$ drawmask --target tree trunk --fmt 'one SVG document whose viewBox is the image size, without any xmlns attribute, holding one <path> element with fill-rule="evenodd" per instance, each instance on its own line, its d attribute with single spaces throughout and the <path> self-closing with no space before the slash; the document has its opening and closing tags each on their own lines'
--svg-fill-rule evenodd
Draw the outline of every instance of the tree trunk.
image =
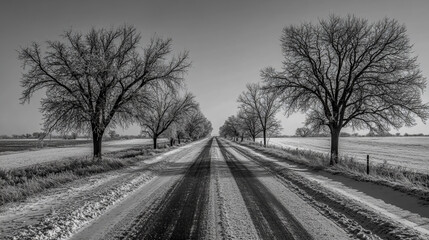
<svg viewBox="0 0 429 240">
<path fill-rule="evenodd" d="M 100 131 L 96 129 L 94 129 L 92 130 L 93 140 L 93 158 L 96 159 L 100 159 L 101 161 L 102 153 L 102 143 L 103 131 Z"/>
<path fill-rule="evenodd" d="M 157 137 L 155 137 L 157 136 L 153 137 L 153 148 L 156 149 L 157 149 Z"/>
<path fill-rule="evenodd" d="M 333 165 L 338 163 L 338 153 L 339 141 L 339 137 L 341 129 L 332 129 L 331 132 L 331 152 L 330 161 L 330 165 Z"/>
<path fill-rule="evenodd" d="M 263 135 L 264 147 L 266 147 L 266 129 L 263 130 Z"/>
<path fill-rule="evenodd" d="M 252 136 L 253 142 L 257 141 L 256 140 L 256 136 Z"/>
<path fill-rule="evenodd" d="M 170 146 L 173 146 L 174 144 L 174 138 L 170 138 Z"/>
</svg>

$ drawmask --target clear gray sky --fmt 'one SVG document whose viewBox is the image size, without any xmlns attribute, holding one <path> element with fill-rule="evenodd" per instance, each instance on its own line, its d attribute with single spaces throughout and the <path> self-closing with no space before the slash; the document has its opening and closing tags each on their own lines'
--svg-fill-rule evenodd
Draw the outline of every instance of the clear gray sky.
<svg viewBox="0 0 429 240">
<path fill-rule="evenodd" d="M 129 1 L 107 0 L 101 1 L 79 0 L 70 1 L 58 0 L 28 1 L 17 0 L 3 2 L 0 8 L 0 134 L 19 134 L 41 130 L 42 117 L 39 111 L 41 93 L 35 96 L 30 104 L 20 105 L 19 98 L 22 90 L 19 83 L 22 71 L 16 50 L 35 41 L 40 42 L 60 39 L 59 35 L 70 28 L 84 32 L 91 28 L 119 26 L 125 23 L 134 25 L 142 34 L 143 45 L 155 34 L 173 39 L 173 48 L 178 51 L 189 50 L 193 65 L 186 78 L 188 89 L 195 94 L 203 112 L 212 123 L 215 134 L 228 116 L 235 114 L 237 110 L 236 98 L 245 88 L 246 83 L 260 81 L 259 73 L 262 68 L 269 66 L 280 67 L 282 57 L 279 39 L 282 29 L 286 26 L 324 18 L 333 13 L 341 15 L 354 14 L 372 21 L 387 17 L 395 18 L 406 25 L 424 75 L 429 77 L 429 1 L 401 0 L 331 0 L 263 1 L 259 0 L 245 1 L 221 0 L 213 1 L 193 0 L 171 1 L 160 0 L 148 1 Z M 284 133 L 293 135 L 297 127 L 301 127 L 305 117 L 301 114 L 296 114 L 286 119 L 282 112 L 278 117 L 282 119 Z M 416 127 L 399 130 L 401 132 L 429 134 L 429 126 L 419 123 Z M 138 134 L 139 128 L 135 126 L 124 131 L 128 134 Z M 426 90 L 423 100 L 429 103 L 429 95 Z"/>
</svg>

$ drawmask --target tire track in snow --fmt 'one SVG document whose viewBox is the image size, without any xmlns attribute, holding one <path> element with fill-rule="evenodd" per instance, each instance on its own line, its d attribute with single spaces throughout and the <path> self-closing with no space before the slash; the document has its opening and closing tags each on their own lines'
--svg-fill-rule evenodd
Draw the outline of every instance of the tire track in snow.
<svg viewBox="0 0 429 240">
<path fill-rule="evenodd" d="M 378 212 L 371 210 L 360 202 L 332 191 L 329 187 L 317 182 L 300 172 L 296 172 L 291 168 L 286 167 L 280 164 L 276 159 L 237 144 L 228 143 L 235 150 L 244 156 L 265 168 L 280 179 L 284 180 L 285 185 L 290 185 L 290 189 L 296 189 L 293 191 L 328 218 L 340 225 L 349 233 L 360 239 L 428 239 L 427 236 L 415 230 L 391 220 L 387 218 Z"/>
<path fill-rule="evenodd" d="M 202 151 L 208 140 L 205 139 L 173 150 L 163 155 L 166 159 L 158 159 L 165 163 L 158 166 L 150 167 L 155 173 L 152 179 L 116 204 L 110 207 L 106 212 L 86 226 L 74 234 L 71 239 L 84 239 L 88 240 L 93 239 L 100 239 L 107 240 L 120 239 L 131 236 L 134 231 L 134 227 L 140 222 L 149 217 L 163 199 L 169 189 L 173 187 L 176 181 L 180 180 L 193 161 Z M 144 162 L 147 163 L 158 165 L 155 159 Z M 174 175 L 170 169 L 174 169 Z"/>
<path fill-rule="evenodd" d="M 211 195 L 210 199 L 216 202 L 216 206 L 213 207 L 218 210 L 215 216 L 211 215 L 215 220 L 211 222 L 212 229 L 217 230 L 217 234 L 212 234 L 206 237 L 206 239 L 240 239 L 253 240 L 260 239 L 251 217 L 235 180 L 219 148 L 217 139 L 213 141 L 211 152 L 211 191 L 215 192 L 215 194 Z"/>
<path fill-rule="evenodd" d="M 227 151 L 226 147 L 219 142 L 220 149 L 237 183 L 251 217 L 256 228 L 262 239 L 313 239 L 311 235 L 306 230 L 280 202 L 276 198 L 255 176 L 254 174 L 241 163 L 231 154 Z"/>
<path fill-rule="evenodd" d="M 205 209 L 207 208 L 208 203 L 210 180 L 210 150 L 212 143 L 211 139 L 206 145 L 201 153 L 187 171 L 184 177 L 180 180 L 172 187 L 155 212 L 148 218 L 139 224 L 137 233 L 125 238 L 132 239 L 197 239 L 202 237 L 204 231 L 203 220 L 207 218 Z"/>
</svg>

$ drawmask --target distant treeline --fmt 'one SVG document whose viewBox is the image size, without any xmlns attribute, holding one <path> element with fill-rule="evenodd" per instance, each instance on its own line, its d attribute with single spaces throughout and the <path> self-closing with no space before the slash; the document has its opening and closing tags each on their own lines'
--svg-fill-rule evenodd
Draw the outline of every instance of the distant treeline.
<svg viewBox="0 0 429 240">
<path fill-rule="evenodd" d="M 391 133 L 379 134 L 370 133 L 362 135 L 357 133 L 350 133 L 342 132 L 344 133 L 340 133 L 340 137 L 409 137 L 422 136 L 429 137 L 429 134 L 426 135 L 422 133 L 415 134 L 411 134 L 405 133 L 402 136 L 400 133 L 392 134 Z M 324 134 L 313 134 L 304 136 L 294 135 L 280 135 L 274 136 L 271 138 L 300 137 L 329 137 L 331 136 L 328 133 Z"/>
<path fill-rule="evenodd" d="M 32 133 L 20 134 L 4 135 L 0 135 L 0 139 L 37 139 L 44 138 L 46 134 L 42 132 L 34 132 Z M 52 135 L 49 137 L 54 138 L 64 138 L 64 136 Z M 75 139 L 77 136 L 76 134 L 76 136 Z M 70 136 L 72 136 L 71 134 Z"/>
</svg>

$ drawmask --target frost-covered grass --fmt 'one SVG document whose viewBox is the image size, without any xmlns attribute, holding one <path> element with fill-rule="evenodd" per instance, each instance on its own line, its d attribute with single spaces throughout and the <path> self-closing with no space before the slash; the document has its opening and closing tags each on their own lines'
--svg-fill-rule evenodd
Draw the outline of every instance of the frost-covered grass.
<svg viewBox="0 0 429 240">
<path fill-rule="evenodd" d="M 0 169 L 0 205 L 10 202 L 23 200 L 32 195 L 43 191 L 50 188 L 57 187 L 63 184 L 95 174 L 122 168 L 130 165 L 138 161 L 146 159 L 165 151 L 169 148 L 165 145 L 160 149 L 147 149 L 137 148 L 125 150 L 113 153 L 106 154 L 101 161 L 94 161 L 92 158 L 86 157 L 75 158 L 68 161 L 57 161 L 38 164 L 22 168 L 10 169 Z"/>
<path fill-rule="evenodd" d="M 341 156 L 337 165 L 331 167 L 329 164 L 330 159 L 329 154 L 307 150 L 302 150 L 272 145 L 267 148 L 263 147 L 256 143 L 250 142 L 243 142 L 243 144 L 267 155 L 277 158 L 285 159 L 299 164 L 303 164 L 317 170 L 322 170 L 336 174 L 340 174 L 361 181 L 367 181 L 395 188 L 403 192 L 411 194 L 427 200 L 429 199 L 429 175 L 418 171 L 417 170 L 395 165 L 391 165 L 386 162 L 380 163 L 370 163 L 370 175 L 366 174 L 367 165 L 349 156 Z"/>
<path fill-rule="evenodd" d="M 429 175 L 409 168 L 387 164 L 386 162 L 379 164 L 381 163 L 370 164 L 370 175 L 366 173 L 367 165 L 350 158 L 342 158 L 338 164 L 332 167 L 327 167 L 327 171 L 334 173 L 338 173 L 362 181 L 366 181 L 373 182 L 387 186 L 389 186 L 400 191 L 414 195 L 426 200 L 429 200 Z"/>
<path fill-rule="evenodd" d="M 381 164 L 385 162 L 391 165 L 401 166 L 419 171 L 425 173 L 429 172 L 429 160 L 427 156 L 429 156 L 429 137 L 423 136 L 417 136 L 413 137 L 341 137 L 339 144 L 339 152 L 351 156 L 357 161 L 366 163 L 366 156 L 370 154 L 370 161 Z M 284 138 L 273 138 L 269 139 L 268 144 L 295 149 L 297 148 L 301 150 L 307 149 L 313 151 L 320 152 L 325 154 L 330 152 L 330 137 L 286 137 Z M 257 139 L 258 143 L 262 139 Z"/>
<path fill-rule="evenodd" d="M 49 188 L 56 187 L 60 185 L 89 175 L 108 171 L 121 168 L 130 163 L 121 159 L 104 159 L 101 161 L 94 161 L 88 158 L 84 158 L 82 159 L 76 159 L 69 161 L 54 162 L 46 164 L 40 164 L 20 169 L 0 170 L 0 204 L 4 204 L 10 202 L 22 200 L 34 194 Z"/>
<path fill-rule="evenodd" d="M 276 145 L 270 145 L 266 148 L 257 143 L 251 142 L 242 142 L 241 144 L 248 146 L 270 156 L 285 159 L 300 164 L 304 164 L 311 167 L 315 169 L 325 168 L 325 166 L 329 165 L 329 156 L 325 153 L 302 149 L 294 148 L 283 147 Z"/>
</svg>

